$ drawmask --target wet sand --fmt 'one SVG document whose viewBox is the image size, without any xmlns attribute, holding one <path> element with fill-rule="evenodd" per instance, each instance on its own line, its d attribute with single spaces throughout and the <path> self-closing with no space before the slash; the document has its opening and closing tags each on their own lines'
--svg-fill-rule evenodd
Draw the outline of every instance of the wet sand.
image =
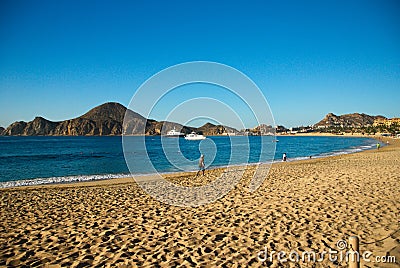
<svg viewBox="0 0 400 268">
<path fill-rule="evenodd" d="M 197 207 L 180 207 L 164 204 L 147 195 L 132 178 L 70 184 L 24 187 L 0 190 L 0 266 L 81 267 L 86 266 L 113 267 L 117 266 L 164 267 L 186 266 L 221 267 L 267 266 L 274 267 L 348 267 L 345 262 L 332 263 L 327 258 L 322 262 L 292 262 L 280 263 L 276 258 L 262 262 L 256 257 L 261 250 L 295 252 L 337 250 L 336 242 L 342 239 L 347 241 L 350 236 L 357 235 L 361 240 L 360 251 L 372 251 L 374 256 L 394 255 L 397 259 L 397 264 L 362 263 L 363 267 L 400 267 L 400 231 L 396 232 L 399 228 L 400 210 L 400 141 L 390 139 L 391 144 L 379 150 L 372 150 L 354 154 L 286 163 L 273 164 L 267 177 L 259 189 L 252 193 L 248 191 L 248 184 L 254 171 L 254 167 L 247 168 L 241 181 L 230 193 L 213 203 Z M 168 180 L 179 185 L 201 185 L 215 180 L 224 170 L 206 171 L 206 176 L 200 176 L 194 179 L 194 173 L 168 175 Z"/>
</svg>

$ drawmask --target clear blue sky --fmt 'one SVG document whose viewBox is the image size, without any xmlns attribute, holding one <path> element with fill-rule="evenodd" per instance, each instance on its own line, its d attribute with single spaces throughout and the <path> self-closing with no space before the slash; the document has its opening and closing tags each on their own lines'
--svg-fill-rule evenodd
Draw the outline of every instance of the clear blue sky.
<svg viewBox="0 0 400 268">
<path fill-rule="evenodd" d="M 199 60 L 220 62 L 238 69 L 255 81 L 265 94 L 273 112 L 276 123 L 288 126 L 305 125 L 317 122 L 328 112 L 339 114 L 357 112 L 380 114 L 390 117 L 400 116 L 400 1 L 191 1 L 46 1 L 2 0 L 0 4 L 0 126 L 6 127 L 15 120 L 29 121 L 38 115 L 53 120 L 61 120 L 78 116 L 95 106 L 108 101 L 117 101 L 127 106 L 136 89 L 149 77 L 166 67 L 183 62 Z"/>
</svg>

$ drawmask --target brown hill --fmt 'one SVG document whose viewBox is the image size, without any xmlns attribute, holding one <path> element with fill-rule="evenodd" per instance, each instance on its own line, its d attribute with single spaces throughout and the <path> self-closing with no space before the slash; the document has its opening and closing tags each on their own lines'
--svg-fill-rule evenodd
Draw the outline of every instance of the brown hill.
<svg viewBox="0 0 400 268">
<path fill-rule="evenodd" d="M 72 119 L 59 122 L 53 122 L 41 117 L 36 117 L 33 121 L 27 122 L 22 121 L 11 124 L 3 133 L 3 135 L 13 135 L 32 136 L 37 135 L 74 136 L 97 135 L 122 135 L 122 125 L 126 109 L 124 106 L 118 103 L 106 103 L 92 109 L 83 115 L 79 117 Z M 146 124 L 146 119 L 140 115 L 134 112 L 129 110 L 127 118 L 127 127 L 126 131 L 130 131 L 129 134 L 140 134 L 145 132 L 140 132 Z"/>
<path fill-rule="evenodd" d="M 103 104 L 96 107 L 92 109 L 83 115 L 78 118 L 82 118 L 94 121 L 105 120 L 110 120 L 120 122 L 122 122 L 124 118 L 127 108 L 122 105 L 118 103 L 113 102 L 110 102 Z M 145 118 L 141 116 L 137 114 L 135 114 L 143 119 Z"/>
<path fill-rule="evenodd" d="M 41 117 L 37 117 L 32 121 L 27 123 L 22 131 L 23 135 L 28 135 L 26 136 L 35 135 L 47 135 L 53 132 L 56 127 L 57 127 L 58 123 L 47 120 Z"/>
<path fill-rule="evenodd" d="M 24 134 L 24 130 L 27 124 L 26 122 L 22 121 L 18 121 L 13 123 L 3 131 L 3 135 L 11 135 L 9 136 L 16 135 L 22 135 L 23 132 Z"/>
<path fill-rule="evenodd" d="M 374 122 L 374 120 L 379 119 L 385 119 L 385 117 L 380 115 L 376 116 L 372 116 L 362 113 L 363 114 L 356 113 L 350 114 L 346 114 L 339 116 L 332 113 L 328 113 L 321 121 L 314 125 L 314 127 L 319 128 L 338 127 L 353 128 L 357 128 L 371 126 Z"/>
<path fill-rule="evenodd" d="M 203 134 L 207 136 L 220 135 L 227 132 L 231 133 L 235 133 L 239 132 L 235 129 L 230 127 L 228 127 L 221 125 L 215 125 L 210 123 L 206 123 L 206 124 L 198 128 L 197 129 L 196 131 Z"/>
</svg>

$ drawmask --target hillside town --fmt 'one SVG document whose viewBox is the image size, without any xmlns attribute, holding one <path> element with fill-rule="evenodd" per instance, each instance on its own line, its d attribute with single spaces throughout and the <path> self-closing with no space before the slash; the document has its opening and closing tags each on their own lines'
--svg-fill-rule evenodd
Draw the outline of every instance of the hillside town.
<svg viewBox="0 0 400 268">
<path fill-rule="evenodd" d="M 330 113 L 321 121 L 313 125 L 287 128 L 281 125 L 278 125 L 274 127 L 262 124 L 252 129 L 241 130 L 238 134 L 241 135 L 292 135 L 308 133 L 321 133 L 344 134 L 354 134 L 371 135 L 380 134 L 383 136 L 400 136 L 400 118 L 386 118 L 382 116 L 371 116 L 364 114 L 350 114 L 339 116 Z"/>
</svg>

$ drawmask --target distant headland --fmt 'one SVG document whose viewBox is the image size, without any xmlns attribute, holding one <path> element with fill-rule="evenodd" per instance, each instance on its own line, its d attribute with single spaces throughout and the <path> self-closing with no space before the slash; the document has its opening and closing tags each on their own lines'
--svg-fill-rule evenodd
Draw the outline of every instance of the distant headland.
<svg viewBox="0 0 400 268">
<path fill-rule="evenodd" d="M 332 133 L 336 134 L 345 133 L 360 133 L 364 134 L 387 133 L 394 135 L 400 132 L 400 118 L 395 118 L 389 119 L 381 115 L 375 116 L 364 114 L 354 113 L 339 116 L 329 112 L 323 119 L 314 125 L 295 127 L 289 129 L 283 126 L 273 126 L 262 124 L 251 129 L 238 130 L 232 127 L 207 123 L 200 127 L 185 126 L 178 123 L 165 121 L 157 121 L 152 119 L 148 119 L 118 103 L 112 102 L 107 102 L 92 109 L 83 115 L 75 118 L 57 122 L 51 121 L 41 117 L 37 117 L 33 120 L 29 122 L 19 121 L 13 123 L 6 128 L 0 127 L 0 135 L 5 136 L 107 136 L 130 135 L 164 135 L 168 131 L 174 128 L 186 134 L 193 132 L 201 133 L 208 136 L 225 135 L 258 135 L 291 134 L 315 132 L 320 133 Z"/>
<path fill-rule="evenodd" d="M 185 126 L 178 123 L 148 119 L 118 103 L 112 102 L 107 102 L 92 109 L 83 115 L 75 118 L 57 122 L 50 121 L 42 117 L 37 117 L 33 120 L 29 122 L 19 121 L 13 123 L 5 129 L 0 126 L 0 135 L 7 136 L 105 136 L 132 135 L 162 135 L 174 128 L 186 134 L 194 131 L 200 133 L 207 135 L 222 135 L 225 133 L 238 133 L 236 129 L 220 125 L 216 125 L 208 123 L 198 128 Z M 123 124 L 125 115 L 126 125 Z"/>
</svg>

